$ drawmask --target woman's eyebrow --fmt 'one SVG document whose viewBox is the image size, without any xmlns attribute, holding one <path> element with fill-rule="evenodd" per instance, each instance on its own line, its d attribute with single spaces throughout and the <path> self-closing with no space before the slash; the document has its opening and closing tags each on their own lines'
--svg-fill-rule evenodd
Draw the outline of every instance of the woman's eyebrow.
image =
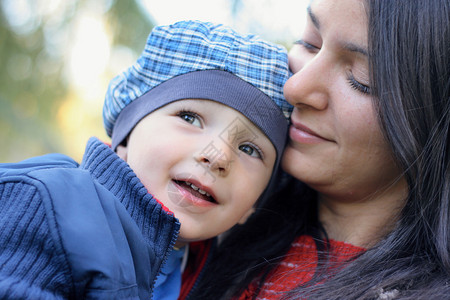
<svg viewBox="0 0 450 300">
<path fill-rule="evenodd" d="M 343 49 L 344 49 L 350 52 L 355 52 L 360 53 L 366 56 L 368 56 L 368 51 L 364 48 L 353 43 L 348 42 L 343 45 Z"/>
<path fill-rule="evenodd" d="M 307 10 L 309 16 L 312 22 L 317 29 L 321 28 L 320 27 L 320 23 L 318 19 L 314 13 L 312 12 L 311 7 L 312 6 L 308 5 Z"/>
</svg>

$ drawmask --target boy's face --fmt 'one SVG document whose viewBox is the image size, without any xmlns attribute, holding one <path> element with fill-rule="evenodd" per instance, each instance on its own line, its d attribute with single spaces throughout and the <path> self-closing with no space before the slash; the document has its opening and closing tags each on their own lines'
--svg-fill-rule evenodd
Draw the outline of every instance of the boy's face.
<svg viewBox="0 0 450 300">
<path fill-rule="evenodd" d="M 127 145 L 118 147 L 117 152 L 130 166 L 147 189 L 161 202 L 174 213 L 181 223 L 180 235 L 177 244 L 179 246 L 191 241 L 207 239 L 226 231 L 237 223 L 246 219 L 251 212 L 253 206 L 266 187 L 271 176 L 276 156 L 276 151 L 269 139 L 251 122 L 239 112 L 222 104 L 206 100 L 180 100 L 167 105 L 153 112 L 140 121 L 130 134 Z"/>
</svg>

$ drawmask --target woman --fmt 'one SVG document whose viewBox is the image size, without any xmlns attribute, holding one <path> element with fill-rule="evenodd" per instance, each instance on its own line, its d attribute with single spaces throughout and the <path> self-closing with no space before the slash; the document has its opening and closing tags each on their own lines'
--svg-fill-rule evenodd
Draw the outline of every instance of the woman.
<svg viewBox="0 0 450 300">
<path fill-rule="evenodd" d="M 449 167 L 450 87 L 450 4 L 448 0 L 313 0 L 309 6 L 307 26 L 300 39 L 292 48 L 289 55 L 290 67 L 294 74 L 285 85 L 285 96 L 294 107 L 289 145 L 285 153 L 283 164 L 285 171 L 293 176 L 269 204 L 250 219 L 247 226 L 236 228 L 225 238 L 197 287 L 193 299 L 299 299 L 450 299 L 450 171 Z"/>
</svg>

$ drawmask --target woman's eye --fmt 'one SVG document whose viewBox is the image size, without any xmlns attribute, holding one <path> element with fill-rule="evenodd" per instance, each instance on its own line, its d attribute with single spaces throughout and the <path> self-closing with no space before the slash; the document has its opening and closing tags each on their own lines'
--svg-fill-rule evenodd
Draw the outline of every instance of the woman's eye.
<svg viewBox="0 0 450 300">
<path fill-rule="evenodd" d="M 354 78 L 353 75 L 350 74 L 348 80 L 349 83 L 351 87 L 357 91 L 362 93 L 365 94 L 371 94 L 371 89 L 370 87 L 366 85 L 361 83 Z"/>
<path fill-rule="evenodd" d="M 255 146 L 249 145 L 250 144 L 239 145 L 239 150 L 250 156 L 257 158 L 262 158 L 262 155 L 260 150 Z"/>
<path fill-rule="evenodd" d="M 299 40 L 298 40 L 294 43 L 303 46 L 305 49 L 311 52 L 316 52 L 321 49 L 320 48 L 313 45 L 301 39 Z"/>
<path fill-rule="evenodd" d="M 186 111 L 182 111 L 177 114 L 180 118 L 189 123 L 193 125 L 201 128 L 202 126 L 200 119 L 200 117 L 195 113 Z"/>
</svg>

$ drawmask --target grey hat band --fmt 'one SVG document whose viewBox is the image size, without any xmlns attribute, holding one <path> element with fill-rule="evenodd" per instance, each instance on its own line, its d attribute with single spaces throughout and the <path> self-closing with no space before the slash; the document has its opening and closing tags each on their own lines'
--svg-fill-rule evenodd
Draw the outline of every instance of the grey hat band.
<svg viewBox="0 0 450 300">
<path fill-rule="evenodd" d="M 180 75 L 163 82 L 129 104 L 120 112 L 112 132 L 112 149 L 115 149 L 125 139 L 140 120 L 153 111 L 165 105 L 178 100 L 189 99 L 205 99 L 215 101 L 231 107 L 240 112 L 264 132 L 276 149 L 277 155 L 276 165 L 277 166 L 286 142 L 288 127 L 288 122 L 278 106 L 272 99 L 257 88 L 233 74 L 222 70 L 201 70 Z"/>
</svg>

